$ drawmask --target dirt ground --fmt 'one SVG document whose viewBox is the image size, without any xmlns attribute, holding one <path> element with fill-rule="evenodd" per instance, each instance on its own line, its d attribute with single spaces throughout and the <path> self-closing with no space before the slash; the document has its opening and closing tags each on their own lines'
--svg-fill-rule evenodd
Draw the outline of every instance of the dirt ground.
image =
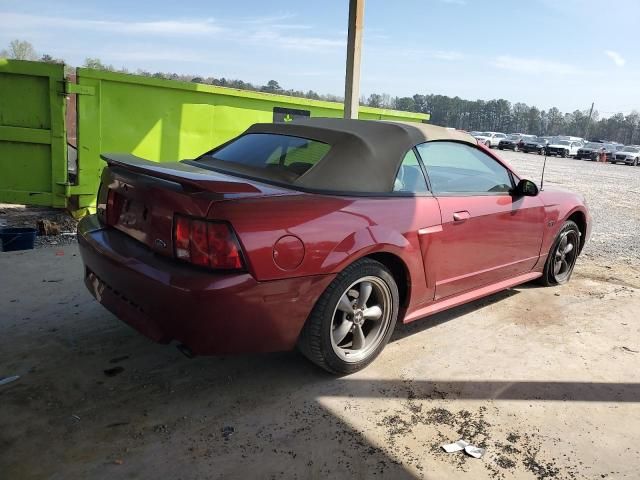
<svg viewBox="0 0 640 480">
<path fill-rule="evenodd" d="M 638 239 L 637 203 L 612 206 L 616 192 L 607 187 L 598 193 L 597 186 L 627 180 L 637 187 L 640 169 L 552 158 L 550 181 L 585 190 L 597 222 L 593 243 L 579 259 L 571 284 L 556 289 L 525 285 L 397 329 L 391 343 L 372 365 L 356 375 L 334 379 L 295 353 L 187 359 L 173 347 L 151 343 L 100 307 L 84 289 L 77 246 L 55 243 L 30 252 L 0 253 L 0 378 L 20 374 L 20 379 L 0 387 L 0 479 L 149 478 L 184 479 L 241 478 L 299 478 L 553 479 L 638 478 L 640 463 L 640 267 L 636 249 L 607 248 L 603 246 L 620 217 L 631 218 L 631 227 L 618 228 L 618 239 L 628 243 Z M 438 446 L 462 438 L 486 449 L 485 457 L 476 460 L 460 452 L 447 455 Z M 515 154 L 511 162 L 534 178 L 540 158 Z M 587 172 L 600 167 L 607 168 L 597 178 Z"/>
<path fill-rule="evenodd" d="M 159 478 L 183 479 L 216 478 L 514 478 L 551 479 L 636 478 L 640 469 L 640 269 L 628 266 L 602 266 L 580 260 L 571 284 L 553 290 L 526 285 L 398 329 L 393 340 L 374 364 L 358 374 L 338 379 L 328 376 L 295 353 L 187 359 L 173 347 L 153 344 L 105 311 L 84 290 L 76 245 L 2 254 L 0 258 L 0 333 L 0 376 L 21 375 L 19 380 L 0 387 L 0 469 L 3 478 Z M 438 445 L 463 438 L 488 449 L 482 460 L 440 451 Z"/>
</svg>

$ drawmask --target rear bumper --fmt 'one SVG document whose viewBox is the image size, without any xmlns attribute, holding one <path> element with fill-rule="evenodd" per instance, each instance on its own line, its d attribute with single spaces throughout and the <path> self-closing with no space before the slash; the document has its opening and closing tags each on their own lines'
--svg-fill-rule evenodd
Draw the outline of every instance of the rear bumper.
<svg viewBox="0 0 640 480">
<path fill-rule="evenodd" d="M 185 344 L 197 355 L 290 350 L 294 347 L 302 327 L 317 299 L 335 275 L 308 276 L 263 282 L 258 282 L 248 273 L 217 274 L 194 268 L 157 255 L 145 246 L 116 230 L 102 226 L 94 214 L 83 219 L 78 226 L 78 238 L 80 251 L 85 267 L 85 283 L 91 294 L 106 308 L 119 318 L 150 339 L 163 343 L 175 341 Z"/>
</svg>

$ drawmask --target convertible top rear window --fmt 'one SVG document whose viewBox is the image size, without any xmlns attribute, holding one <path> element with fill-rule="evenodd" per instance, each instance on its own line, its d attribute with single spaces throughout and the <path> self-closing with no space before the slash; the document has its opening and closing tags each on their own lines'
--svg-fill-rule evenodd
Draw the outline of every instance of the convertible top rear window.
<svg viewBox="0 0 640 480">
<path fill-rule="evenodd" d="M 250 133 L 240 137 L 233 141 L 201 156 L 196 161 L 223 171 L 251 176 L 257 178 L 282 183 L 291 184 L 315 165 L 327 154 L 331 147 L 325 143 L 305 138 L 285 135 L 265 133 Z"/>
</svg>

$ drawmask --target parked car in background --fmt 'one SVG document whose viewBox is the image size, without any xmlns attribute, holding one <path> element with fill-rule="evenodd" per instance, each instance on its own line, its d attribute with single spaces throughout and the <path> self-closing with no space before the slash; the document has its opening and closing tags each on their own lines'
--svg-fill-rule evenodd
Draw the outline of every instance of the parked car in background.
<svg viewBox="0 0 640 480">
<path fill-rule="evenodd" d="M 493 148 L 498 146 L 500 141 L 507 138 L 506 134 L 498 132 L 483 132 L 479 135 L 474 136 L 478 141 L 478 142 L 482 143 L 488 147 Z"/>
<path fill-rule="evenodd" d="M 432 125 L 379 121 L 315 118 L 255 125 L 237 137 L 191 160 L 157 163 L 126 154 L 101 154 L 107 164 L 102 173 L 95 214 L 84 217 L 77 228 L 85 285 L 98 302 L 141 333 L 158 342 L 176 342 L 192 355 L 279 351 L 297 348 L 311 361 L 334 374 L 349 374 L 362 369 L 378 356 L 393 333 L 396 322 L 407 323 L 532 280 L 551 286 L 569 282 L 576 260 L 591 232 L 591 217 L 581 195 L 547 187 L 541 192 L 533 182 L 522 178 L 468 134 Z"/>
<path fill-rule="evenodd" d="M 561 135 L 554 137 L 554 139 L 560 141 L 560 140 L 564 140 L 572 142 L 576 142 L 582 144 L 586 143 L 586 141 L 581 137 Z"/>
<path fill-rule="evenodd" d="M 600 159 L 600 156 L 603 152 L 605 155 L 605 161 L 609 162 L 613 160 L 615 155 L 617 151 L 623 147 L 623 146 L 619 144 L 609 143 L 602 143 L 599 149 L 593 152 L 592 153 L 591 157 L 583 157 L 583 159 L 597 161 Z"/>
<path fill-rule="evenodd" d="M 546 154 L 550 156 L 559 156 L 565 158 L 571 157 L 576 155 L 581 145 L 581 143 L 577 141 L 561 140 L 556 140 L 548 145 L 546 148 Z"/>
<path fill-rule="evenodd" d="M 611 161 L 611 163 L 617 163 L 622 162 L 628 165 L 638 166 L 640 163 L 640 146 L 634 145 L 632 146 L 627 146 L 615 152 Z"/>
<path fill-rule="evenodd" d="M 576 159 L 590 159 L 601 150 L 604 144 L 601 142 L 587 142 L 586 144 L 579 148 L 576 154 Z"/>
<path fill-rule="evenodd" d="M 498 149 L 503 150 L 511 150 L 516 152 L 520 150 L 524 142 L 524 136 L 517 134 L 509 134 L 505 139 L 501 139 L 498 144 Z"/>
<path fill-rule="evenodd" d="M 545 149 L 548 143 L 548 140 L 541 137 L 534 137 L 524 141 L 521 147 L 521 151 L 528 153 L 537 153 L 541 155 L 545 153 Z"/>
</svg>

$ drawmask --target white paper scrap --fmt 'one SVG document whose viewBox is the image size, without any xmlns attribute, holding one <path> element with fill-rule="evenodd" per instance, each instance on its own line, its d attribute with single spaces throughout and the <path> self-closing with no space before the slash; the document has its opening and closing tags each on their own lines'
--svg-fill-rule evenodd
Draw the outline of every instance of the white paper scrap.
<svg viewBox="0 0 640 480">
<path fill-rule="evenodd" d="M 442 447 L 447 453 L 451 453 L 463 450 L 468 446 L 469 446 L 468 442 L 462 439 L 461 439 L 454 443 L 441 445 L 441 449 Z"/>
</svg>

